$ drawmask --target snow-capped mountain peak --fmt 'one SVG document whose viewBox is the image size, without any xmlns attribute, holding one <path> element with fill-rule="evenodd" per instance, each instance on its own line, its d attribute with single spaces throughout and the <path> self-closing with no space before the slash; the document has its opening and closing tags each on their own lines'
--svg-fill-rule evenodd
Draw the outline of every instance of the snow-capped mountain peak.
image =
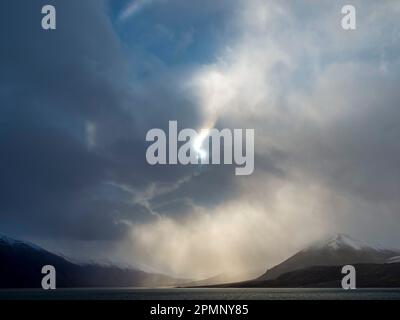
<svg viewBox="0 0 400 320">
<path fill-rule="evenodd" d="M 263 275 L 258 279 L 263 280 L 268 280 L 275 279 L 281 275 L 288 272 L 314 266 L 333 266 L 362 263 L 386 263 L 388 259 L 400 255 L 398 250 L 385 249 L 379 246 L 370 245 L 365 242 L 358 240 L 344 234 L 335 234 L 335 235 L 314 243 L 310 246 L 300 251 L 281 263 L 271 268 Z M 397 261 L 397 259 L 392 260 Z"/>
<path fill-rule="evenodd" d="M 365 243 L 361 242 L 350 237 L 344 234 L 338 234 L 331 238 L 328 244 L 331 248 L 336 249 L 342 247 L 350 247 L 356 250 L 360 250 L 365 247 L 366 247 Z"/>
<path fill-rule="evenodd" d="M 345 234 L 339 233 L 324 239 L 318 242 L 311 245 L 307 250 L 312 249 L 316 250 L 317 249 L 322 249 L 327 248 L 335 250 L 343 249 L 362 250 L 368 250 L 381 251 L 385 249 L 376 245 L 372 245 L 360 240 L 357 240 Z"/>
</svg>

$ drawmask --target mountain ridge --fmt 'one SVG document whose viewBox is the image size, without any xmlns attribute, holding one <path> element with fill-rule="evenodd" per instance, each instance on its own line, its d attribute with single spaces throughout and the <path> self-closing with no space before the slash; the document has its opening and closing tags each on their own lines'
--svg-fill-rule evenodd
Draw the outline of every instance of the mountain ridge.
<svg viewBox="0 0 400 320">
<path fill-rule="evenodd" d="M 57 287 L 69 288 L 84 287 L 146 287 L 175 286 L 189 280 L 183 279 L 176 279 L 162 274 L 150 273 L 137 269 L 120 267 L 111 265 L 89 264 L 78 264 L 70 261 L 66 258 L 46 250 L 41 247 L 27 241 L 17 240 L 8 236 L 0 235 L 0 288 L 41 288 L 41 281 L 43 276 L 41 270 L 44 265 L 53 265 L 56 270 Z"/>
<path fill-rule="evenodd" d="M 290 272 L 314 266 L 336 266 L 349 264 L 372 263 L 370 264 L 384 263 L 389 259 L 400 254 L 400 250 L 396 251 L 392 249 L 386 249 L 380 246 L 370 245 L 365 242 L 354 239 L 346 234 L 339 233 L 312 244 L 304 249 L 299 251 L 292 256 L 268 270 L 255 280 L 272 280 L 277 278 L 281 275 Z"/>
<path fill-rule="evenodd" d="M 357 287 L 364 288 L 400 288 L 400 257 L 399 250 L 393 249 L 386 249 L 380 246 L 372 245 L 362 241 L 356 240 L 344 234 L 337 234 L 312 244 L 299 251 L 287 259 L 268 270 L 264 274 L 257 278 L 251 280 L 229 283 L 223 283 L 215 285 L 207 285 L 199 287 L 226 288 L 341 288 L 341 281 L 344 275 L 341 272 L 344 265 L 350 264 L 354 266 L 356 270 Z"/>
<path fill-rule="evenodd" d="M 307 268 L 288 272 L 275 279 L 267 280 L 261 280 L 257 279 L 240 282 L 225 284 L 205 286 L 215 288 L 341 288 L 341 281 L 344 275 L 341 272 L 342 266 L 314 266 Z M 400 288 L 400 263 L 385 263 L 383 264 L 355 264 L 353 265 L 356 270 L 356 288 Z"/>
</svg>

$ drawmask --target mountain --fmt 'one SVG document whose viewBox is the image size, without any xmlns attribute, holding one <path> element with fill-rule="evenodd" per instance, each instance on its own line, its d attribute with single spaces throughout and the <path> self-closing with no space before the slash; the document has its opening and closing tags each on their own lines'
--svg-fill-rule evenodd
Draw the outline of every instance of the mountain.
<svg viewBox="0 0 400 320">
<path fill-rule="evenodd" d="M 400 288 L 400 251 L 374 246 L 352 238 L 343 234 L 338 234 L 313 244 L 272 268 L 261 276 L 255 279 L 246 281 L 230 283 L 223 283 L 215 285 L 200 285 L 200 286 L 224 288 L 255 288 L 259 287 L 272 288 L 295 288 L 299 287 L 318 288 L 341 288 L 341 281 L 344 276 L 341 272 L 343 266 L 349 264 L 353 265 L 356 270 L 356 283 L 358 288 L 386 288 L 393 287 Z"/>
<path fill-rule="evenodd" d="M 261 280 L 257 279 L 248 281 L 226 284 L 216 285 L 207 287 L 230 288 L 341 288 L 341 281 L 344 276 L 341 272 L 342 266 L 316 266 L 285 273 L 274 280 Z M 356 284 L 357 288 L 400 288 L 400 263 L 385 263 L 383 264 L 353 264 L 356 270 Z"/>
<path fill-rule="evenodd" d="M 378 246 L 373 246 L 361 241 L 353 239 L 349 236 L 342 234 L 337 234 L 333 236 L 318 242 L 299 252 L 281 263 L 266 271 L 263 275 L 256 279 L 260 281 L 277 279 L 280 276 L 286 273 L 310 267 L 321 266 L 342 266 L 348 264 L 381 264 L 396 256 L 400 256 L 400 252 L 394 250 L 382 248 Z"/>
<path fill-rule="evenodd" d="M 56 275 L 57 287 L 144 287 L 167 286 L 175 286 L 185 281 L 172 278 L 165 275 L 149 273 L 134 269 L 94 264 L 80 264 L 74 263 L 60 256 L 50 252 L 34 244 L 28 242 L 17 240 L 4 236 L 0 236 L 0 288 L 40 288 L 42 277 L 41 270 L 44 265 L 53 265 L 56 270 Z"/>
</svg>

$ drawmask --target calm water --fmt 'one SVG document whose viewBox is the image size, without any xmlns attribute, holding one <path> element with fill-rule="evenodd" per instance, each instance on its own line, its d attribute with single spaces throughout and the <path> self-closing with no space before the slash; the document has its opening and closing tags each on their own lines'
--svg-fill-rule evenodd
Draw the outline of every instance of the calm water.
<svg viewBox="0 0 400 320">
<path fill-rule="evenodd" d="M 238 289 L 179 289 L 172 288 L 164 289 L 157 289 L 119 288 L 117 289 L 58 289 L 54 291 L 32 290 L 0 290 L 0 300 L 9 300 L 22 299 L 35 300 L 39 299 L 50 300 L 78 300 L 82 299 L 87 300 L 212 300 L 216 299 L 221 300 L 300 300 L 304 299 L 308 300 L 321 299 L 327 300 L 336 299 L 371 299 L 400 300 L 400 289 L 359 289 L 351 291 L 346 291 L 339 289 L 280 289 L 262 288 L 252 289 L 248 288 Z"/>
</svg>

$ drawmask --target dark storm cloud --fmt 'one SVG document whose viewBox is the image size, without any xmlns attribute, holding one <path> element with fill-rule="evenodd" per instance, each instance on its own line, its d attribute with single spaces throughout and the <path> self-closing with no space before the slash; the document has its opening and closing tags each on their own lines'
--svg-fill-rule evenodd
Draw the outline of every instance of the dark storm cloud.
<svg viewBox="0 0 400 320">
<path fill-rule="evenodd" d="M 189 75 L 185 68 L 172 71 L 164 67 L 152 66 L 153 74 L 141 79 L 141 75 L 132 77 L 132 70 L 140 70 L 142 64 L 151 63 L 150 55 L 129 59 L 107 15 L 106 2 L 94 0 L 76 1 L 52 1 L 57 10 L 57 31 L 45 31 L 41 29 L 41 8 L 47 1 L 7 1 L 1 1 L 0 18 L 1 22 L 0 83 L 0 144 L 1 148 L 0 215 L 4 232 L 22 236 L 57 237 L 87 240 L 117 239 L 122 237 L 130 224 L 154 219 L 150 208 L 153 201 L 158 214 L 186 214 L 191 209 L 182 198 L 192 199 L 201 204 L 215 204 L 234 190 L 227 171 L 195 178 L 187 188 L 174 186 L 180 179 L 194 175 L 197 169 L 182 166 L 164 167 L 153 167 L 147 164 L 145 158 L 146 147 L 145 138 L 147 130 L 158 127 L 166 129 L 170 120 L 177 120 L 182 128 L 197 126 L 202 122 L 190 93 L 176 84 Z M 167 184 L 171 191 L 147 200 L 146 204 L 135 199 L 134 192 L 124 190 L 123 185 L 131 190 L 142 191 L 154 184 Z M 176 203 L 173 209 L 157 204 L 162 203 Z M 87 129 L 91 125 L 93 137 L 89 139 Z M 217 189 L 225 189 L 223 193 L 216 193 Z M 210 184 L 215 187 L 207 188 L 203 185 Z"/>
<path fill-rule="evenodd" d="M 2 73 L 0 77 L 2 126 L 0 135 L 2 153 L 0 164 L 2 175 L 0 184 L 2 225 L 18 235 L 40 234 L 44 236 L 72 237 L 91 239 L 120 237 L 124 227 L 114 222 L 121 214 L 126 215 L 127 205 L 98 196 L 98 190 L 108 177 L 108 172 L 114 164 L 107 155 L 89 151 L 85 141 L 85 122 L 92 121 L 108 128 L 126 125 L 132 116 L 122 108 L 123 87 L 113 84 L 112 79 L 117 81 L 123 79 L 120 75 L 123 70 L 118 40 L 113 34 L 100 1 L 53 1 L 58 11 L 58 30 L 51 33 L 41 30 L 41 8 L 45 1 L 2 1 L 1 22 L 2 49 L 0 55 Z M 132 215 L 139 218 L 145 216 L 143 209 L 131 206 Z"/>
</svg>

